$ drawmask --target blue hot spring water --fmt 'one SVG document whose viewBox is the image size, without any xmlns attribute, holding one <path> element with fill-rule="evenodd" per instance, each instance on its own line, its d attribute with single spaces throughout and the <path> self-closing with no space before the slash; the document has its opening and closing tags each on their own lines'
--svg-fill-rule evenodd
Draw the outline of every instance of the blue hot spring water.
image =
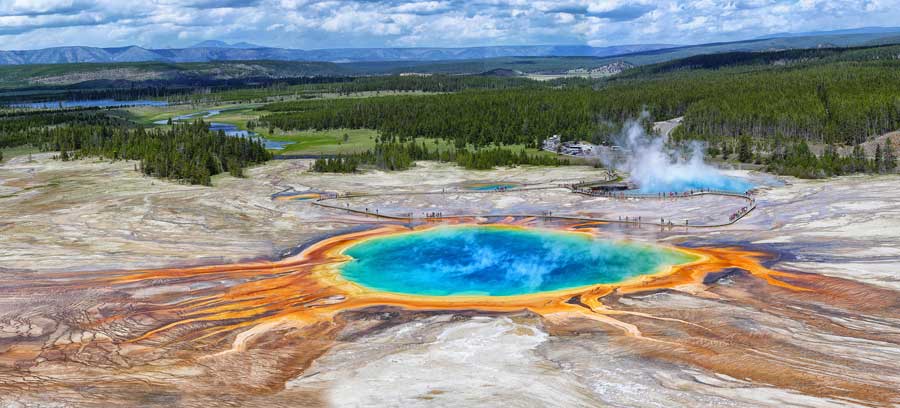
<svg viewBox="0 0 900 408">
<path fill-rule="evenodd" d="M 468 187 L 469 190 L 480 191 L 492 191 L 499 190 L 504 188 L 508 190 L 514 189 L 521 186 L 517 184 L 491 183 L 490 183 L 488 184 L 478 184 Z"/>
<path fill-rule="evenodd" d="M 755 185 L 748 180 L 741 178 L 716 174 L 703 177 L 684 179 L 675 178 L 668 180 L 655 180 L 651 182 L 645 182 L 635 191 L 642 194 L 652 194 L 673 192 L 678 193 L 691 191 L 710 190 L 715 190 L 736 193 L 744 193 L 755 188 Z"/>
<path fill-rule="evenodd" d="M 618 282 L 640 275 L 656 273 L 666 266 L 694 261 L 693 256 L 665 248 L 594 238 L 582 234 L 502 227 L 468 226 L 436 228 L 423 231 L 369 239 L 348 248 L 343 252 L 354 259 L 340 266 L 343 278 L 365 287 L 395 293 L 436 296 L 471 295 L 504 296 L 518 295 Z"/>
</svg>

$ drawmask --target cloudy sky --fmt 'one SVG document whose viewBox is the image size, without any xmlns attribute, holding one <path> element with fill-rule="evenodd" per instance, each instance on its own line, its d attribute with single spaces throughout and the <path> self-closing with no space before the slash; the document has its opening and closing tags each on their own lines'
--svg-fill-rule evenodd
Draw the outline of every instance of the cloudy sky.
<svg viewBox="0 0 900 408">
<path fill-rule="evenodd" d="M 480 0 L 473 1 L 437 0 L 420 1 L 404 0 L 324 1 L 306 0 L 0 0 L 0 49 L 32 49 L 66 45 L 110 46 L 137 45 L 154 48 L 183 47 L 205 40 L 245 41 L 267 46 L 304 48 L 513 45 L 534 44 L 588 44 L 598 46 L 643 43 L 685 44 L 745 39 L 778 32 L 799 32 L 873 26 L 900 26 L 900 0 L 730 0 L 648 1 L 642 0 L 578 1 Z"/>
</svg>

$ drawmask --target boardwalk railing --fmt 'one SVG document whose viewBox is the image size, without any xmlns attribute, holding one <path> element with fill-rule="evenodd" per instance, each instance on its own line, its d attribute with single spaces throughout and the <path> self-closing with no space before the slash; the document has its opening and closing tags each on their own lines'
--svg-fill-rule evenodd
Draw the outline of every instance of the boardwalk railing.
<svg viewBox="0 0 900 408">
<path fill-rule="evenodd" d="M 583 181 L 570 183 L 525 186 L 516 188 L 492 190 L 449 190 L 421 192 L 346 193 L 342 194 L 322 192 L 320 198 L 310 203 L 321 207 L 385 219 L 410 222 L 417 220 L 431 221 L 470 218 L 535 218 L 623 224 L 640 226 L 644 225 L 664 227 L 711 228 L 728 226 L 736 223 L 756 208 L 755 198 L 747 194 L 711 189 L 679 193 L 651 194 L 641 193 L 592 191 L 586 187 L 606 184 L 619 179 L 615 173 L 609 172 L 606 180 Z M 538 214 L 527 213 L 511 214 L 461 214 L 447 215 L 431 213 L 418 217 L 413 214 L 385 214 L 378 211 L 370 211 L 327 203 L 324 201 L 368 197 L 414 195 L 475 194 L 510 193 L 527 191 L 557 189 L 566 188 L 574 193 L 596 197 L 647 199 L 671 199 L 688 198 L 706 195 L 732 197 L 746 200 L 749 204 L 731 215 L 728 222 L 713 224 L 681 224 L 670 222 L 647 222 L 630 219 L 611 219 L 566 215 L 554 215 L 549 212 Z M 288 189 L 277 194 L 283 194 L 292 189 Z"/>
<path fill-rule="evenodd" d="M 500 214 L 484 213 L 480 214 L 428 215 L 418 217 L 413 214 L 389 214 L 381 213 L 377 210 L 371 211 L 325 203 L 328 200 L 358 197 L 362 196 L 338 196 L 324 197 L 312 202 L 312 204 L 323 207 L 357 214 L 398 221 L 411 222 L 418 220 L 427 221 L 453 220 L 475 218 L 537 218 L 549 220 L 562 220 L 619 224 L 638 226 L 656 226 L 664 228 L 713 228 L 729 226 L 734 224 L 742 219 L 756 208 L 755 199 L 749 196 L 730 192 L 703 191 L 686 196 L 679 195 L 672 198 L 684 198 L 703 195 L 718 195 L 746 199 L 750 205 L 733 214 L 728 222 L 712 224 L 683 224 L 670 222 L 647 222 L 630 219 L 612 219 L 566 215 L 554 215 L 547 213 L 538 214 L 532 213 L 512 213 Z M 401 193 L 385 193 L 384 195 L 398 195 Z M 378 196 L 374 194 L 369 196 Z"/>
</svg>

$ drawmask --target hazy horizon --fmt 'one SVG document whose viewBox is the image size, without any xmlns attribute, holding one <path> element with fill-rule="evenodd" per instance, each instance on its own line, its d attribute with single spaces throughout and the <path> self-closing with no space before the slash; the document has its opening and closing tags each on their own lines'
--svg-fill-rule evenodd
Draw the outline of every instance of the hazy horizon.
<svg viewBox="0 0 900 408">
<path fill-rule="evenodd" d="M 342 49 L 377 49 L 381 48 L 388 49 L 462 49 L 504 47 L 577 47 L 582 46 L 599 48 L 610 47 L 622 47 L 646 45 L 659 45 L 677 47 L 696 45 L 696 43 L 685 44 L 671 43 L 636 43 L 592 46 L 587 44 L 564 43 L 554 44 L 541 43 L 531 44 L 498 44 L 450 46 L 380 46 L 366 47 L 362 46 L 314 47 L 303 48 L 295 47 L 280 47 L 254 43 L 250 41 L 223 41 L 215 39 L 206 39 L 194 43 L 176 47 L 157 47 L 149 45 L 134 44 L 106 46 L 88 45 L 76 43 L 29 49 L 6 49 L 0 48 L 0 51 L 34 51 L 42 49 L 73 47 L 116 48 L 135 46 L 147 49 L 186 49 L 201 45 L 201 43 L 213 41 L 222 42 L 232 45 L 240 43 L 247 43 L 264 48 L 271 48 L 294 49 L 308 51 Z M 900 34 L 900 28 L 897 33 Z"/>
<path fill-rule="evenodd" d="M 159 0 L 126 5 L 114 0 L 2 0 L 0 4 L 0 43 L 3 50 L 29 50 L 66 46 L 115 47 L 136 45 L 146 48 L 184 48 L 206 40 L 253 43 L 260 46 L 298 49 L 439 47 L 444 48 L 537 45 L 586 45 L 598 47 L 640 44 L 665 44 L 680 45 L 747 40 L 777 33 L 843 30 L 864 27 L 895 26 L 900 19 L 900 1 L 865 0 L 861 1 L 698 0 L 685 2 L 615 1 L 565 1 L 561 2 L 506 0 L 467 2 L 452 0 L 415 1 L 401 0 L 348 1 L 286 0 Z"/>
</svg>

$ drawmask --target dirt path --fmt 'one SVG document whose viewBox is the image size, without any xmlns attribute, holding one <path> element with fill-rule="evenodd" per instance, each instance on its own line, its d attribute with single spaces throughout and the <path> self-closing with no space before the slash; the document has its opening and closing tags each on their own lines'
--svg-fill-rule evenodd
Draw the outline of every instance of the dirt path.
<svg viewBox="0 0 900 408">
<path fill-rule="evenodd" d="M 684 117 L 677 117 L 666 121 L 655 122 L 654 126 L 654 130 L 662 136 L 668 138 L 672 131 L 682 123 Z"/>
</svg>

